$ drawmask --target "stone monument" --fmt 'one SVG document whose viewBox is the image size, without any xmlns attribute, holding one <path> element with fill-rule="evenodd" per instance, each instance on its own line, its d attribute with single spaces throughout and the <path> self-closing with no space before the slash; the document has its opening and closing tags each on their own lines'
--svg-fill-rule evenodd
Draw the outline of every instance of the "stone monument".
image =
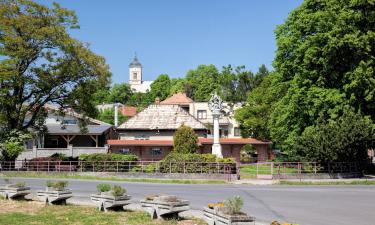
<svg viewBox="0 0 375 225">
<path fill-rule="evenodd" d="M 209 107 L 212 113 L 213 117 L 213 128 L 214 126 L 213 133 L 214 139 L 212 147 L 212 154 L 216 155 L 217 157 L 221 158 L 223 157 L 222 153 L 222 149 L 220 144 L 219 135 L 219 119 L 221 115 L 222 109 L 223 111 L 222 99 L 215 93 L 216 94 L 212 94 L 209 103 Z"/>
</svg>

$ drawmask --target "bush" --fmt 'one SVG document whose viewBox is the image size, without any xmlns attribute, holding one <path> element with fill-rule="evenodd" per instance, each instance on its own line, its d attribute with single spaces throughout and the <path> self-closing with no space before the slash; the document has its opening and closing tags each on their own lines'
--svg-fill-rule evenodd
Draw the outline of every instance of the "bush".
<svg viewBox="0 0 375 225">
<path fill-rule="evenodd" d="M 99 161 L 138 161 L 138 157 L 135 155 L 130 154 L 126 155 L 122 154 L 117 154 L 109 153 L 111 154 L 101 153 L 97 153 L 95 154 L 83 154 L 79 156 L 79 160 L 84 161 L 96 162 Z"/>
<path fill-rule="evenodd" d="M 111 194 L 115 197 L 123 196 L 126 192 L 126 191 L 123 187 L 115 185 L 112 187 L 112 191 Z"/>
<path fill-rule="evenodd" d="M 208 173 L 216 171 L 224 171 L 224 165 L 218 165 L 215 163 L 223 163 L 228 164 L 232 167 L 232 171 L 235 171 L 235 163 L 234 159 L 230 158 L 226 158 L 222 159 L 218 158 L 214 155 L 210 154 L 200 154 L 192 153 L 184 154 L 172 152 L 165 157 L 160 163 L 160 172 L 164 172 L 169 173 L 167 172 L 178 173 Z"/>
<path fill-rule="evenodd" d="M 128 172 L 134 166 L 136 161 L 138 161 L 138 157 L 135 155 L 112 154 L 108 154 L 98 153 L 96 154 L 83 154 L 79 156 L 79 158 L 82 162 L 81 164 L 83 168 L 83 170 L 93 170 L 92 166 L 96 172 L 104 171 L 123 172 Z M 106 163 L 108 164 L 103 163 L 104 161 L 109 162 L 119 162 L 117 163 Z"/>
<path fill-rule="evenodd" d="M 58 182 L 47 181 L 46 186 L 50 188 L 52 188 L 58 191 L 61 191 L 65 190 L 65 189 L 68 185 L 68 181 L 56 181 Z"/>
<path fill-rule="evenodd" d="M 103 192 L 107 192 L 111 190 L 111 186 L 108 184 L 98 184 L 97 187 L 98 192 L 101 192 L 99 193 Z"/>
<path fill-rule="evenodd" d="M 179 153 L 195 153 L 198 148 L 198 137 L 197 135 L 192 128 L 188 126 L 182 125 L 176 131 L 173 138 L 174 142 L 174 151 L 178 152 Z"/>
<path fill-rule="evenodd" d="M 231 215 L 233 215 L 240 214 L 244 203 L 241 197 L 239 196 L 234 196 L 230 198 L 229 198 L 224 201 L 224 206 L 225 212 Z"/>
</svg>

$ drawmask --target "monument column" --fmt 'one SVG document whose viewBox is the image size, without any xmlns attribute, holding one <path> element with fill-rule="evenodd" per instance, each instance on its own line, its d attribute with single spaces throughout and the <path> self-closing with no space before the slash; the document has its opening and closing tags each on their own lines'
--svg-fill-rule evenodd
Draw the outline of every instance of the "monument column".
<svg viewBox="0 0 375 225">
<path fill-rule="evenodd" d="M 222 105 L 222 101 L 220 97 L 215 93 L 211 98 L 209 102 L 209 107 L 212 112 L 213 118 L 213 127 L 214 125 L 213 131 L 214 135 L 213 133 L 214 138 L 212 148 L 212 154 L 213 154 L 220 158 L 223 158 L 222 151 L 222 150 L 219 137 L 220 137 L 219 123 L 219 119 L 221 115 L 221 110 L 223 109 Z"/>
</svg>

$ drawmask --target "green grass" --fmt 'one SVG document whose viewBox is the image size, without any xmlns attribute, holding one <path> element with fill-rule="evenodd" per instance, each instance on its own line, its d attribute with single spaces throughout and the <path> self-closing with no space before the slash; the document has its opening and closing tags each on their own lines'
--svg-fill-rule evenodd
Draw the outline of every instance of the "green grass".
<svg viewBox="0 0 375 225">
<path fill-rule="evenodd" d="M 162 179 L 140 178 L 126 178 L 114 176 L 101 176 L 83 175 L 68 173 L 59 172 L 59 173 L 34 172 L 3 172 L 1 176 L 8 177 L 12 177 L 35 178 L 48 178 L 55 179 L 53 178 L 60 179 L 75 179 L 98 180 L 120 181 L 133 182 L 137 182 L 156 183 L 179 184 L 223 184 L 227 183 L 223 180 L 194 180 Z"/>
<path fill-rule="evenodd" d="M 26 202 L 13 202 L 10 204 L 4 200 L 0 200 L 0 205 L 2 205 L 2 209 L 0 212 L 0 225 L 7 225 L 11 224 L 24 225 L 30 225 L 28 224 L 39 225 L 45 224 L 54 225 L 69 225 L 73 224 L 86 225 L 114 225 L 118 224 L 137 225 L 141 224 L 144 225 L 176 225 L 180 223 L 178 220 L 169 220 L 165 221 L 157 220 L 152 220 L 148 214 L 138 211 L 105 212 L 99 212 L 95 207 L 75 206 L 70 205 L 64 206 L 48 206 L 44 207 L 39 205 Z M 191 224 L 203 225 L 205 224 L 202 220 L 192 219 Z"/>
<path fill-rule="evenodd" d="M 256 165 L 242 165 L 240 169 L 240 173 L 241 179 L 256 179 L 257 177 L 257 170 L 259 175 L 271 175 L 271 164 L 266 164 L 264 165 L 258 165 L 258 169 Z M 283 173 L 289 173 L 289 174 L 293 173 L 297 173 L 297 169 L 295 168 L 280 168 L 280 172 Z M 278 170 L 277 166 L 274 166 L 273 171 L 274 175 Z"/>
<path fill-rule="evenodd" d="M 343 180 L 339 181 L 294 181 L 280 180 L 280 183 L 278 184 L 285 185 L 375 185 L 375 180 L 365 180 L 347 181 Z"/>
</svg>

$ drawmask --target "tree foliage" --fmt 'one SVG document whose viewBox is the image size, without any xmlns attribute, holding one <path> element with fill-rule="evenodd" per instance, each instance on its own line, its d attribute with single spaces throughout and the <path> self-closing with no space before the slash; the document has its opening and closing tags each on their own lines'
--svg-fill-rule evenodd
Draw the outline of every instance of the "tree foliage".
<svg viewBox="0 0 375 225">
<path fill-rule="evenodd" d="M 296 143 L 293 149 L 294 153 L 293 155 L 298 156 L 303 160 L 311 160 L 325 163 L 332 162 L 358 162 L 362 165 L 367 159 L 367 151 L 370 146 L 372 146 L 375 139 L 374 126 L 371 119 L 355 113 L 351 110 L 348 110 L 336 120 L 324 121 L 320 121 L 314 126 L 307 127 L 304 131 L 301 136 L 297 138 Z"/>
<path fill-rule="evenodd" d="M 192 128 L 188 126 L 182 125 L 176 131 L 174 135 L 174 151 L 178 153 L 195 153 L 198 148 L 198 137 L 197 135 Z"/>
<path fill-rule="evenodd" d="M 30 139 L 31 137 L 32 136 L 28 133 L 23 132 L 15 130 L 13 130 L 8 133 L 3 133 L 1 138 L 0 136 L 0 140 L 3 140 L 3 142 L 0 142 L 0 159 L 6 161 L 15 160 L 18 156 L 24 149 L 24 141 Z"/>
<path fill-rule="evenodd" d="M 162 74 L 158 76 L 156 80 L 155 79 L 151 85 L 150 96 L 154 99 L 157 97 L 159 97 L 161 101 L 162 100 L 166 99 L 169 96 L 170 92 L 171 85 L 171 81 L 168 75 L 166 74 Z"/>
<path fill-rule="evenodd" d="M 100 111 L 97 117 L 95 118 L 101 121 L 106 122 L 106 123 L 114 125 L 114 109 L 107 109 Z M 123 123 L 127 120 L 127 117 L 122 114 L 120 111 L 118 114 L 118 121 L 119 125 Z"/>
<path fill-rule="evenodd" d="M 271 119 L 271 137 L 286 149 L 291 149 L 295 143 L 298 136 L 304 132 L 305 128 L 316 125 L 318 118 L 325 120 L 337 120 L 342 113 L 345 106 L 353 107 L 355 111 L 367 115 L 374 119 L 374 107 L 375 101 L 374 94 L 375 82 L 374 75 L 375 51 L 374 47 L 375 39 L 375 6 L 367 1 L 340 1 L 336 0 L 320 1 L 305 0 L 302 5 L 291 13 L 285 23 L 277 28 L 276 33 L 278 48 L 274 65 L 281 77 L 280 82 L 288 85 L 289 89 L 283 98 L 277 103 Z"/>
<path fill-rule="evenodd" d="M 110 79 L 109 69 L 102 57 L 96 55 L 83 43 L 69 36 L 68 29 L 78 28 L 77 18 L 73 11 L 62 8 L 55 2 L 51 9 L 29 0 L 1 0 L 0 5 L 0 52 L 1 56 L 0 67 L 0 120 L 2 124 L 2 130 L 6 132 L 12 130 L 24 131 L 35 126 L 38 119 L 45 116 L 44 106 L 49 103 L 59 105 L 62 109 L 70 107 L 85 115 L 92 116 L 96 112 L 90 96 L 100 86 L 106 86 Z"/>
</svg>

